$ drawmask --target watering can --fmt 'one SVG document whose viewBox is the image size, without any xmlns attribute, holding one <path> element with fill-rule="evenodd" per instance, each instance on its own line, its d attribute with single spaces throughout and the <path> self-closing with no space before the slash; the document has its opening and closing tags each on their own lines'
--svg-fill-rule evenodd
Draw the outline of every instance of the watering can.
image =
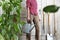
<svg viewBox="0 0 60 40">
<path fill-rule="evenodd" d="M 22 28 L 23 33 L 30 33 L 34 27 L 34 24 L 33 23 L 29 24 L 31 23 L 26 23 Z"/>
</svg>

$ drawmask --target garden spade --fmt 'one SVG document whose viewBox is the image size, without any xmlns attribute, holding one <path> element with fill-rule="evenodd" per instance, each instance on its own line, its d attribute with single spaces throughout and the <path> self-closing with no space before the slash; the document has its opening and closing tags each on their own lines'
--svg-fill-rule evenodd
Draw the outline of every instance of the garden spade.
<svg viewBox="0 0 60 40">
<path fill-rule="evenodd" d="M 43 31 L 45 34 L 45 27 L 44 22 L 45 22 L 44 18 L 45 16 L 43 11 Z"/>
<path fill-rule="evenodd" d="M 50 31 L 50 16 L 48 12 L 48 31 L 47 36 L 47 40 L 53 40 L 53 36 Z"/>
</svg>

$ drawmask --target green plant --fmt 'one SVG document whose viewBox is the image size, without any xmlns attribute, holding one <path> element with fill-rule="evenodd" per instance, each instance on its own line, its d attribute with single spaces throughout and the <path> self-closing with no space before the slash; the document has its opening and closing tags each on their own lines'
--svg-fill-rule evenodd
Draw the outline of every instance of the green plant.
<svg viewBox="0 0 60 40">
<path fill-rule="evenodd" d="M 21 6 L 21 4 L 22 0 L 2 0 L 0 3 L 0 7 L 1 5 L 3 12 L 1 16 L 0 14 L 0 38 L 4 38 L 0 40 L 18 40 L 18 33 L 21 37 L 22 31 L 21 30 L 21 26 L 24 25 L 25 22 L 22 22 L 20 19 Z"/>
<path fill-rule="evenodd" d="M 49 5 L 43 8 L 43 10 L 44 12 L 49 13 L 53 13 L 57 12 L 60 7 L 58 7 L 55 5 Z"/>
</svg>

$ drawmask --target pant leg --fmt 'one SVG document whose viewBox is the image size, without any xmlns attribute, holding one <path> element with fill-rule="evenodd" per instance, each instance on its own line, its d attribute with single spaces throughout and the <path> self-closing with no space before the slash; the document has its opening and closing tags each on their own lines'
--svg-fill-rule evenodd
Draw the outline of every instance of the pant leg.
<svg viewBox="0 0 60 40">
<path fill-rule="evenodd" d="M 39 20 L 39 16 L 37 15 L 36 17 L 35 15 L 33 21 L 35 25 L 35 36 L 36 40 L 39 40 L 39 23 L 40 25 Z"/>
<path fill-rule="evenodd" d="M 26 36 L 26 40 L 31 40 L 31 33 L 27 33 Z"/>
</svg>

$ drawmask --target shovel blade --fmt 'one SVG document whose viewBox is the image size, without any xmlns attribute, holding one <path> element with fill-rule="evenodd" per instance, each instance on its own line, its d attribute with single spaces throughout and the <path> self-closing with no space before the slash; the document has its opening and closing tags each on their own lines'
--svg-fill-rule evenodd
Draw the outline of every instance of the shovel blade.
<svg viewBox="0 0 60 40">
<path fill-rule="evenodd" d="M 47 34 L 47 40 L 53 40 L 53 35 L 52 34 L 48 35 L 50 34 Z"/>
</svg>

